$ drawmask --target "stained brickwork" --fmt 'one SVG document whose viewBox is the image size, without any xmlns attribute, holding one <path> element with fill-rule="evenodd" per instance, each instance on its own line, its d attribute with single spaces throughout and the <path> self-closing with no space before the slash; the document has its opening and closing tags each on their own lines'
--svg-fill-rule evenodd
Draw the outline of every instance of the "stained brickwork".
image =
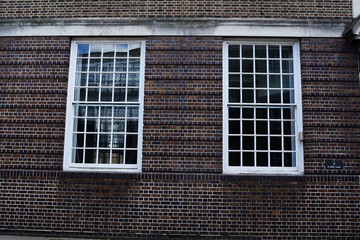
<svg viewBox="0 0 360 240">
<path fill-rule="evenodd" d="M 350 20 L 352 17 L 352 0 L 291 0 L 287 1 L 277 0 L 244 0 L 240 1 L 224 0 L 207 1 L 203 0 L 192 1 L 188 0 L 184 1 L 173 0 L 161 1 L 150 1 L 134 0 L 130 1 L 74 0 L 56 0 L 50 1 L 46 0 L 12 1 L 0 1 L 0 15 L 2 19 L 21 18 L 88 18 L 92 17 L 111 18 L 208 18 L 280 18 L 303 19 L 345 19 Z"/>
<path fill-rule="evenodd" d="M 70 38 L 36 37 L 27 37 L 23 38 L 2 38 L 0 42 L 0 52 L 1 56 L 0 65 L 0 150 L 1 157 L 0 168 L 5 169 L 19 168 L 24 169 L 62 169 L 63 147 L 66 100 L 70 45 Z"/>
<path fill-rule="evenodd" d="M 303 99 L 305 176 L 255 176 L 222 174 L 222 39 L 218 37 L 148 37 L 146 41 L 146 55 L 143 148 L 143 173 L 75 173 L 62 171 L 64 130 L 70 43 L 70 38 L 25 37 L 21 38 L 2 38 L 0 42 L 1 65 L 0 70 L 0 157 L 0 233 L 13 234 L 25 233 L 35 235 L 68 236 L 117 237 L 123 239 L 166 239 L 180 237 L 192 239 L 319 239 L 360 238 L 359 219 L 360 197 L 359 168 L 359 80 L 354 46 L 341 39 L 321 39 L 309 38 L 301 40 L 302 85 Z M 324 171 L 324 160 L 344 160 L 344 171 Z"/>
<path fill-rule="evenodd" d="M 326 160 L 339 161 L 344 161 L 344 169 L 336 173 L 353 174 L 360 174 L 360 168 L 360 92 L 356 48 L 342 39 L 320 39 L 309 38 L 301 40 L 302 89 L 303 93 L 303 110 L 305 141 L 304 147 L 305 159 L 305 173 L 333 173 L 330 171 L 325 171 L 324 164 Z"/>
</svg>

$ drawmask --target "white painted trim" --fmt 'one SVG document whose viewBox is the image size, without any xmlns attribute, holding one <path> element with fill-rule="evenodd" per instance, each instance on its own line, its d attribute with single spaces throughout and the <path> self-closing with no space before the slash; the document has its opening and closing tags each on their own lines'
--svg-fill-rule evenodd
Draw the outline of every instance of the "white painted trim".
<svg viewBox="0 0 360 240">
<path fill-rule="evenodd" d="M 137 39 L 130 40 L 126 39 L 116 40 L 118 39 L 101 39 L 87 38 L 81 39 L 73 39 L 71 44 L 68 89 L 65 130 L 64 152 L 63 165 L 63 171 L 68 171 L 113 172 L 142 172 L 142 154 L 143 132 L 143 118 L 144 104 L 145 58 L 145 41 Z M 131 42 L 141 43 L 140 70 L 139 104 L 138 133 L 137 164 L 120 165 L 112 164 L 71 164 L 72 154 L 72 140 L 74 113 L 74 98 L 75 76 L 77 49 L 77 43 L 89 43 L 91 42 L 99 42 L 104 43 L 108 42 L 125 43 L 133 43 Z"/>
<path fill-rule="evenodd" d="M 353 0 L 352 3 L 352 8 L 353 18 L 357 18 L 360 14 L 360 0 Z"/>
<path fill-rule="evenodd" d="M 53 19 L 51 20 L 5 20 L 0 23 L 0 36 L 57 36 L 90 37 L 118 37 L 159 36 L 163 35 L 170 36 L 213 36 L 236 37 L 341 37 L 346 26 L 347 22 L 331 21 L 292 20 L 274 19 L 236 19 L 199 20 L 194 19 L 180 20 L 152 20 L 147 19 L 143 20 L 135 19 L 131 20 L 115 19 L 73 19 L 69 20 L 61 19 Z"/>
<path fill-rule="evenodd" d="M 231 39 L 231 40 L 223 42 L 223 173 L 228 174 L 259 174 L 282 175 L 300 175 L 304 173 L 304 167 L 303 144 L 299 137 L 299 132 L 303 132 L 302 111 L 302 101 L 301 97 L 302 91 L 301 84 L 300 49 L 298 40 L 290 39 L 251 39 L 247 39 L 235 40 Z M 296 167 L 289 168 L 277 167 L 229 167 L 228 152 L 228 105 L 229 107 L 228 98 L 228 47 L 230 43 L 240 44 L 260 44 L 293 44 L 294 76 L 295 100 L 296 107 L 295 118 L 296 151 Z"/>
</svg>

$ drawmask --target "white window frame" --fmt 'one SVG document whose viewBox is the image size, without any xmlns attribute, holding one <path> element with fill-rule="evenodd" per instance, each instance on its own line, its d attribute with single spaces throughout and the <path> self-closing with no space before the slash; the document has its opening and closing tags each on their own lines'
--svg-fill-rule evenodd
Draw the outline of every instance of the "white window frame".
<svg viewBox="0 0 360 240">
<path fill-rule="evenodd" d="M 69 74 L 67 103 L 64 150 L 63 169 L 65 171 L 83 171 L 106 172 L 141 172 L 142 162 L 143 120 L 144 96 L 144 88 L 145 56 L 145 41 L 142 39 L 79 39 L 73 39 L 71 43 Z M 139 102 L 131 102 L 131 104 L 138 104 L 139 106 L 138 126 L 137 155 L 137 164 L 100 164 L 72 163 L 72 152 L 74 112 L 75 108 L 74 99 L 75 75 L 76 69 L 77 47 L 79 43 L 110 43 L 123 44 L 140 43 L 141 54 L 140 57 L 140 69 L 139 92 Z M 114 104 L 111 101 L 110 104 Z"/>
<path fill-rule="evenodd" d="M 302 122 L 302 111 L 301 88 L 300 52 L 298 39 L 244 39 L 223 41 L 223 173 L 228 174 L 255 174 L 286 175 L 298 175 L 303 174 L 304 170 L 303 144 L 301 140 L 303 131 Z M 228 46 L 232 44 L 238 44 L 251 45 L 255 44 L 262 45 L 266 44 L 281 45 L 281 44 L 293 46 L 294 76 L 295 102 L 295 128 L 296 150 L 296 167 L 257 167 L 255 162 L 255 166 L 248 167 L 236 166 L 229 166 L 229 161 L 228 157 L 229 151 L 228 146 L 228 132 L 229 128 L 228 123 L 229 92 L 228 79 L 229 74 L 228 67 Z M 238 105 L 242 107 L 242 104 Z"/>
</svg>

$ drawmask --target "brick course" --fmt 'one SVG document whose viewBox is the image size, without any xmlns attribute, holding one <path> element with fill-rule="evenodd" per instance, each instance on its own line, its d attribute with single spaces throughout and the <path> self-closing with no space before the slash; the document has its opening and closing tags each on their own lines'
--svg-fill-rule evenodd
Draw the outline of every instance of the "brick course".
<svg viewBox="0 0 360 240">
<path fill-rule="evenodd" d="M 0 15 L 2 19 L 37 18 L 41 19 L 48 18 L 158 18 L 261 18 L 281 18 L 304 19 L 343 19 L 350 20 L 352 17 L 352 0 L 309 0 L 305 1 L 301 0 L 291 0 L 287 1 L 275 0 L 270 1 L 266 0 L 244 0 L 240 1 L 224 0 L 207 1 L 203 0 L 191 1 L 180 1 L 176 0 L 158 1 L 146 1 L 136 0 L 128 1 L 74 0 L 55 0 L 51 1 L 45 0 L 40 0 L 22 1 L 19 0 L 15 1 L 0 1 Z"/>
</svg>

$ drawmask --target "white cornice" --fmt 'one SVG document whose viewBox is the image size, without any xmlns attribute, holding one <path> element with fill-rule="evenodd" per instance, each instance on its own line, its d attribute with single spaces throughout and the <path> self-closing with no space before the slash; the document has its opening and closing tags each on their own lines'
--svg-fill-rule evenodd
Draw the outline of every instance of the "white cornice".
<svg viewBox="0 0 360 240">
<path fill-rule="evenodd" d="M 77 37 L 98 36 L 116 37 L 123 36 L 159 36 L 163 35 L 170 36 L 214 36 L 237 37 L 341 37 L 346 26 L 346 22 L 332 21 L 277 19 L 187 19 L 173 19 L 169 20 L 149 19 L 96 19 L 51 19 L 29 20 L 7 20 L 0 22 L 0 36 L 73 36 Z"/>
</svg>

